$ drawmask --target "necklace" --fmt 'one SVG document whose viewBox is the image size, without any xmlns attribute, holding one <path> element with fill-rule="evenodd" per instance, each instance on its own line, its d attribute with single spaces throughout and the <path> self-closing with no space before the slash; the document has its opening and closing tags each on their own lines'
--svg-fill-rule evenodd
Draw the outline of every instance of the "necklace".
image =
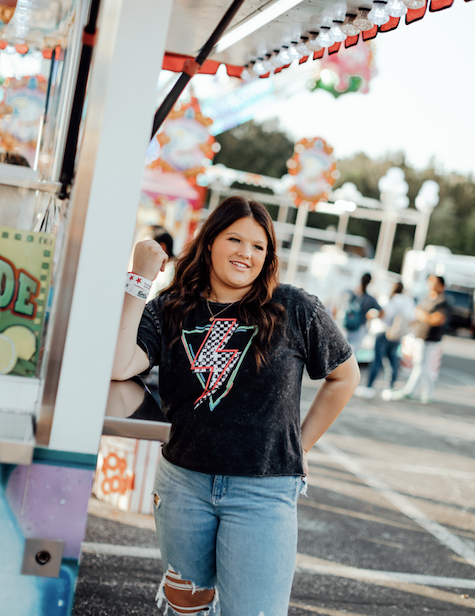
<svg viewBox="0 0 475 616">
<path fill-rule="evenodd" d="M 214 314 L 211 310 L 208 297 L 206 300 L 207 306 L 211 316 L 209 319 L 210 322 L 212 322 L 222 313 L 226 310 L 231 307 L 235 304 L 241 300 L 236 300 L 236 301 L 230 304 L 228 304 L 221 310 L 218 313 Z"/>
</svg>

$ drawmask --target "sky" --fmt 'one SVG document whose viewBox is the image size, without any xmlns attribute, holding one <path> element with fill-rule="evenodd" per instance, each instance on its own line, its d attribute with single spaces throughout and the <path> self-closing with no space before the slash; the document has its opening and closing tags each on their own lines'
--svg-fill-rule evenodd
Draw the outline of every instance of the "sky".
<svg viewBox="0 0 475 616">
<path fill-rule="evenodd" d="M 261 121 L 274 117 L 279 118 L 281 128 L 296 140 L 306 137 L 320 136 L 333 147 L 336 158 L 346 158 L 357 152 L 364 152 L 372 158 L 383 156 L 388 152 L 405 151 L 407 163 L 417 168 L 424 168 L 434 159 L 437 170 L 447 173 L 475 174 L 475 2 L 456 0 L 451 8 L 435 13 L 427 13 L 423 20 L 409 25 L 401 23 L 395 31 L 378 35 L 375 41 L 376 49 L 375 59 L 378 74 L 370 83 L 369 94 L 351 93 L 336 99 L 322 89 L 312 93 L 304 90 L 260 110 L 254 119 Z"/>
<path fill-rule="evenodd" d="M 344 95 L 336 99 L 326 91 L 311 92 L 304 87 L 296 87 L 293 96 L 268 100 L 256 108 L 255 120 L 263 121 L 277 116 L 281 128 L 293 139 L 322 137 L 333 147 L 336 158 L 347 158 L 358 152 L 363 152 L 374 158 L 401 151 L 405 152 L 407 163 L 417 168 L 425 168 L 433 158 L 438 171 L 445 173 L 455 172 L 475 176 L 475 1 L 454 0 L 452 8 L 433 13 L 427 12 L 423 20 L 407 26 L 403 21 L 395 31 L 378 35 L 374 41 L 377 76 L 370 81 L 368 94 L 354 93 Z M 33 74 L 40 69 L 41 61 L 30 53 L 27 57 L 12 56 L 2 53 L 0 59 L 0 73 L 4 75 Z M 221 78 L 196 76 L 192 83 L 196 84 L 197 93 L 213 98 L 227 89 Z M 176 80 L 176 74 L 162 72 L 161 81 L 169 83 L 167 88 Z M 297 69 L 289 68 L 285 72 L 310 70 L 314 62 L 308 62 Z M 276 84 L 283 75 L 273 77 Z"/>
</svg>

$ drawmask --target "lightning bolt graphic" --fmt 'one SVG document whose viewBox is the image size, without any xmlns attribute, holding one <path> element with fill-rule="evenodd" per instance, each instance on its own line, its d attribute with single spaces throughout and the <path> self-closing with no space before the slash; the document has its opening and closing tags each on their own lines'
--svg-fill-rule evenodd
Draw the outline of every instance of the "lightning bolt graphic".
<svg viewBox="0 0 475 616">
<path fill-rule="evenodd" d="M 209 374 L 203 394 L 195 401 L 195 408 L 205 400 L 220 386 L 236 364 L 242 352 L 234 349 L 223 349 L 238 326 L 237 319 L 227 319 L 223 318 L 214 320 L 191 365 L 191 371 L 203 373 L 209 372 Z"/>
</svg>

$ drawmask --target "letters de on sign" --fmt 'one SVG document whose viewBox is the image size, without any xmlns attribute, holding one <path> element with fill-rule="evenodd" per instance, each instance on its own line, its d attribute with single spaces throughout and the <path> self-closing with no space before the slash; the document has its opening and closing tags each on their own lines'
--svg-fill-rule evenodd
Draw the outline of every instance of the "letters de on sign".
<svg viewBox="0 0 475 616">
<path fill-rule="evenodd" d="M 46 311 L 51 274 L 51 267 L 54 248 L 54 236 L 49 234 L 23 231 L 0 226 L 0 374 L 12 374 L 20 376 L 35 376 L 37 367 L 44 319 Z"/>
</svg>

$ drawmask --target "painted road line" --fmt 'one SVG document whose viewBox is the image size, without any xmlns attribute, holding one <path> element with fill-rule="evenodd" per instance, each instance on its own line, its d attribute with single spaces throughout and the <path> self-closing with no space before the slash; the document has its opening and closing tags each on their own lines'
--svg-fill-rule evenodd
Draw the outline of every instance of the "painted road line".
<svg viewBox="0 0 475 616">
<path fill-rule="evenodd" d="M 462 589 L 467 590 L 475 589 L 475 580 L 471 579 L 456 578 L 441 576 L 424 575 L 408 573 L 364 569 L 332 563 L 323 562 L 319 559 L 301 554 L 297 554 L 297 568 L 302 570 L 311 571 L 320 575 L 342 577 L 361 581 L 374 582 L 398 582 L 415 584 L 420 585 Z"/>
<path fill-rule="evenodd" d="M 300 497 L 298 500 L 298 506 L 311 507 L 321 510 L 327 511 L 341 515 L 352 517 L 382 524 L 419 532 L 425 532 L 418 525 L 409 521 L 406 522 L 398 521 L 383 517 L 354 511 L 350 509 L 339 508 L 312 501 L 306 497 Z M 321 486 L 318 482 L 313 483 L 311 475 L 308 479 L 309 485 Z"/>
<path fill-rule="evenodd" d="M 446 376 L 452 380 L 455 380 L 464 385 L 474 387 L 474 381 L 473 376 L 460 371 L 445 367 L 441 367 L 440 374 Z"/>
<path fill-rule="evenodd" d="M 410 473 L 450 477 L 452 478 L 472 480 L 475 479 L 475 472 L 454 470 L 444 468 L 434 467 L 412 464 L 407 464 L 385 461 L 372 458 L 368 458 L 354 457 L 353 459 L 359 464 L 375 466 L 379 468 L 382 467 Z M 338 461 L 338 457 L 331 454 L 319 453 L 308 451 L 308 461 L 317 463 L 319 462 Z"/>
<path fill-rule="evenodd" d="M 82 551 L 89 553 L 117 556 L 122 556 L 138 558 L 144 558 L 160 560 L 161 558 L 161 551 L 157 548 L 146 548 L 133 546 L 100 543 L 94 542 L 84 542 L 82 545 Z"/>
<path fill-rule="evenodd" d="M 403 513 L 422 527 L 435 537 L 444 545 L 460 556 L 471 565 L 475 566 L 475 551 L 444 527 L 431 519 L 420 509 L 407 498 L 399 493 L 383 480 L 364 471 L 360 465 L 351 457 L 329 442 L 318 442 L 317 446 L 326 453 L 332 454 L 339 457 L 339 462 L 343 466 L 367 485 L 379 493 Z"/>
<path fill-rule="evenodd" d="M 297 567 L 323 575 L 342 577 L 371 582 L 402 582 L 423 585 L 464 589 L 475 589 L 475 580 L 437 576 L 423 575 L 408 573 L 360 569 L 353 567 L 326 562 L 303 554 L 297 554 Z M 160 550 L 155 548 L 142 548 L 134 546 L 85 542 L 82 545 L 82 551 L 87 553 L 161 560 Z"/>
</svg>

